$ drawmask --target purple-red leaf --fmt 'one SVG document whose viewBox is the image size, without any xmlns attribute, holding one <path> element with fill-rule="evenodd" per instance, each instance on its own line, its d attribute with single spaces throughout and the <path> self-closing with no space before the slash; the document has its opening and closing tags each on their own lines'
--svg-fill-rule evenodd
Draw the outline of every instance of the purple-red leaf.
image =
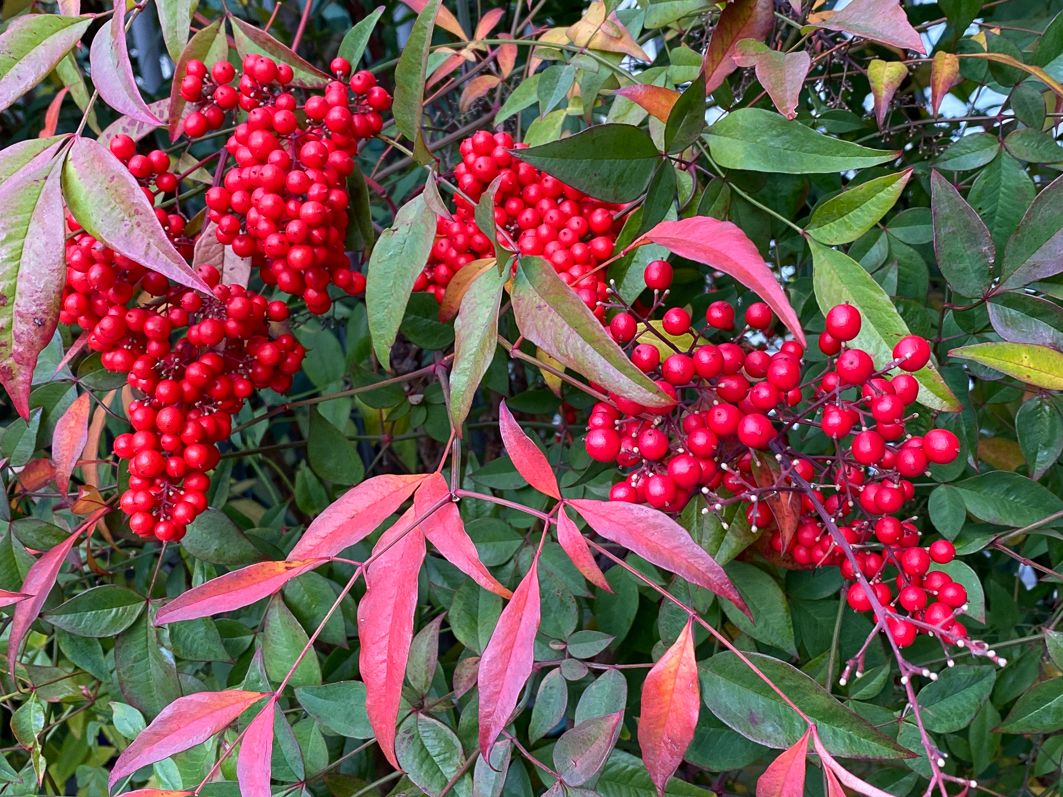
<svg viewBox="0 0 1063 797">
<path fill-rule="evenodd" d="M 529 571 L 518 586 L 512 598 L 503 611 L 481 658 L 478 673 L 479 691 L 479 743 L 481 755 L 487 758 L 494 743 L 508 723 L 526 682 L 531 674 L 534 661 L 534 643 L 540 620 L 540 597 L 537 570 L 538 559 L 535 558 Z"/>
<path fill-rule="evenodd" d="M 726 78 L 738 66 L 733 58 L 738 42 L 745 39 L 763 40 L 773 28 L 774 0 L 734 0 L 725 7 L 712 34 L 703 59 L 702 71 L 706 78 L 706 92 L 710 93 L 720 86 Z"/>
<path fill-rule="evenodd" d="M 437 472 L 428 476 L 417 490 L 414 505 L 417 516 L 423 516 L 420 527 L 425 536 L 448 561 L 484 588 L 505 598 L 510 598 L 513 593 L 495 579 L 480 559 L 476 547 L 466 531 L 457 506 L 449 500 L 450 490 L 443 476 Z M 446 503 L 431 513 L 427 514 L 431 507 L 446 498 Z"/>
<path fill-rule="evenodd" d="M 804 797 L 807 748 L 810 732 L 806 731 L 803 737 L 790 748 L 779 755 L 758 779 L 756 790 L 756 797 Z"/>
<path fill-rule="evenodd" d="M 63 169 L 63 194 L 70 211 L 86 231 L 116 252 L 180 284 L 210 294 L 210 288 L 190 267 L 168 238 L 139 184 L 120 161 L 98 142 L 80 137 L 75 137 Z"/>
<path fill-rule="evenodd" d="M 657 119 L 666 122 L 673 106 L 680 96 L 680 92 L 668 88 L 650 85 L 636 84 L 618 89 L 614 94 L 621 96 L 638 105 Z"/>
<path fill-rule="evenodd" d="M 638 731 L 638 738 L 644 762 L 659 795 L 663 795 L 667 783 L 678 767 L 694 735 L 700 707 L 700 694 L 691 623 L 689 619 L 677 640 L 653 666 L 647 676 L 643 686 Z"/>
<path fill-rule="evenodd" d="M 121 779 L 143 767 L 157 762 L 198 745 L 225 728 L 253 703 L 267 694 L 259 692 L 241 691 L 224 691 L 220 692 L 203 692 L 181 697 L 166 707 L 136 739 L 122 752 L 110 773 L 108 781 L 111 787 Z"/>
<path fill-rule="evenodd" d="M 805 79 L 811 67 L 811 58 L 805 49 L 790 54 L 770 49 L 763 44 L 754 40 L 744 40 L 739 42 L 733 57 L 737 65 L 745 67 L 753 66 L 758 80 L 768 93 L 776 107 L 788 120 L 796 118 L 796 108 Z"/>
<path fill-rule="evenodd" d="M 557 535 L 559 543 L 581 574 L 595 585 L 611 593 L 613 591 L 594 558 L 586 541 L 574 523 L 568 516 L 564 507 L 559 510 L 557 521 Z"/>
<path fill-rule="evenodd" d="M 504 445 L 518 472 L 535 490 L 560 500 L 560 492 L 553 470 L 544 454 L 522 430 L 503 400 L 499 412 L 499 425 Z"/>
<path fill-rule="evenodd" d="M 418 588 L 418 575 L 426 552 L 424 536 L 419 526 L 408 528 L 417 516 L 411 507 L 380 539 L 374 547 L 375 560 L 369 565 L 366 574 L 367 592 L 358 605 L 358 623 L 360 647 L 359 668 L 367 690 L 366 707 L 369 720 L 381 749 L 394 767 L 399 767 L 395 751 L 396 724 L 412 638 Z"/>
<path fill-rule="evenodd" d="M 924 55 L 926 51 L 920 36 L 910 23 L 899 0 L 854 0 L 841 10 L 814 26 L 837 31 L 889 45 L 912 50 Z"/>
<path fill-rule="evenodd" d="M 5 590 L 0 590 L 0 607 L 12 605 L 26 599 L 31 596 L 21 593 L 12 592 Z"/>
<path fill-rule="evenodd" d="M 61 495 L 65 496 L 69 489 L 71 474 L 88 440 L 88 428 L 91 405 L 91 396 L 85 392 L 73 402 L 56 423 L 52 438 L 52 457 L 56 470 L 56 481 Z"/>
<path fill-rule="evenodd" d="M 220 19 L 200 30 L 188 40 L 174 67 L 174 76 L 182 76 L 186 74 L 187 64 L 191 59 L 199 60 L 209 65 L 221 60 L 227 60 L 228 48 L 224 27 L 224 20 Z M 181 79 L 175 79 L 172 83 L 170 96 L 165 113 L 168 123 L 168 129 L 171 142 L 176 142 L 181 133 L 181 121 L 188 103 L 180 94 Z"/>
<path fill-rule="evenodd" d="M 16 100 L 43 80 L 59 63 L 81 38 L 93 20 L 89 17 L 63 16 L 52 14 L 28 14 L 12 20 L 5 31 L 0 36 L 0 61 L 3 65 L 3 71 L 0 75 L 0 110 L 4 110 Z"/>
<path fill-rule="evenodd" d="M 290 49 L 263 31 L 233 15 L 230 19 L 233 27 L 233 35 L 237 51 L 242 59 L 251 54 L 268 56 L 278 63 L 285 63 L 291 67 L 294 75 L 290 85 L 301 88 L 324 88 L 331 80 L 330 76 L 319 70 L 311 64 L 297 55 Z"/>
<path fill-rule="evenodd" d="M 722 567 L 690 537 L 689 533 L 667 515 L 646 505 L 584 499 L 575 499 L 568 502 L 598 534 L 629 549 L 648 561 L 680 576 L 692 583 L 705 588 L 729 600 L 752 619 L 748 608 Z"/>
<path fill-rule="evenodd" d="M 315 518 L 288 556 L 289 560 L 332 556 L 361 540 L 372 532 L 404 503 L 424 479 L 424 474 L 404 475 L 387 474 L 371 478 L 354 487 Z"/>
<path fill-rule="evenodd" d="M 325 559 L 317 558 L 304 561 L 265 562 L 253 564 L 239 570 L 232 571 L 185 592 L 158 610 L 156 617 L 156 625 L 204 617 L 241 608 L 273 594 L 281 589 L 287 582 L 320 565 Z"/>
<path fill-rule="evenodd" d="M 645 236 L 648 240 L 663 246 L 673 253 L 724 272 L 755 292 L 769 306 L 803 347 L 806 343 L 800 321 L 777 278 L 766 264 L 756 247 L 741 229 L 732 223 L 701 216 L 697 216 L 676 221 L 662 221 Z"/>
<path fill-rule="evenodd" d="M 125 26 L 126 0 L 114 0 L 114 12 L 108 26 L 99 30 L 93 40 L 90 50 L 90 61 L 92 80 L 101 97 L 113 108 L 136 121 L 161 126 L 162 122 L 148 108 L 137 87 L 127 47 Z"/>
<path fill-rule="evenodd" d="M 237 763 L 237 777 L 240 789 L 241 797 L 270 797 L 271 764 L 274 736 L 274 721 L 276 697 L 273 697 L 265 704 L 260 712 L 248 726 L 242 740 Z"/>
</svg>

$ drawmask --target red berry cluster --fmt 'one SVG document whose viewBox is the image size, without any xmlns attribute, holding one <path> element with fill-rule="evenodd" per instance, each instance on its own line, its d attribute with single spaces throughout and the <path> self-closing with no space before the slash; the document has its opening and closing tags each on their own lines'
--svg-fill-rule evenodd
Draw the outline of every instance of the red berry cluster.
<svg viewBox="0 0 1063 797">
<path fill-rule="evenodd" d="M 618 216 L 618 207 L 589 197 L 513 156 L 512 150 L 526 149 L 527 145 L 515 144 L 508 133 L 479 132 L 461 142 L 460 150 L 463 160 L 455 169 L 458 187 L 470 200 L 477 201 L 495 179 L 500 178 L 494 201 L 494 217 L 498 243 L 508 250 L 546 258 L 561 277 L 600 318 L 605 318 L 605 308 L 598 304 L 608 296 L 604 271 L 594 269 L 613 256 L 615 240 L 624 223 Z M 440 303 L 454 273 L 477 258 L 489 257 L 494 245 L 474 221 L 475 208 L 461 195 L 456 197 L 453 219 L 437 218 L 437 237 L 428 262 L 413 289 L 432 292 Z"/>
<path fill-rule="evenodd" d="M 877 371 L 869 353 L 849 344 L 860 332 L 862 319 L 855 307 L 840 305 L 829 311 L 818 345 L 827 358 L 827 369 L 814 379 L 802 383 L 802 347 L 793 340 L 784 341 L 773 354 L 751 339 L 771 340 L 775 320 L 769 307 L 759 302 L 747 307 L 744 328 L 734 334 L 736 314 L 732 305 L 718 300 L 707 308 L 705 330 L 692 330 L 690 314 L 682 308 L 669 308 L 656 327 L 614 299 L 610 330 L 615 340 L 628 347 L 632 362 L 677 402 L 672 408 L 650 409 L 619 396 L 595 405 L 589 418 L 585 447 L 592 458 L 632 469 L 611 490 L 611 500 L 644 503 L 669 512 L 680 512 L 699 487 L 717 514 L 728 504 L 740 502 L 754 531 L 762 529 L 773 556 L 798 568 L 837 564 L 846 578 L 857 578 L 851 561 L 829 527 L 837 528 L 888 615 L 889 632 L 900 647 L 911 644 L 919 629 L 960 645 L 967 634 L 954 615 L 966 602 L 966 590 L 941 571 L 929 571 L 932 562 L 946 564 L 956 551 L 946 539 L 919 548 L 920 535 L 911 520 L 895 517 L 914 496 L 912 478 L 924 473 L 931 463 L 950 464 L 959 454 L 959 440 L 942 428 L 906 438 L 907 408 L 917 400 L 919 384 L 912 374 L 927 364 L 932 353 L 926 339 L 907 336 L 895 344 L 892 363 Z M 834 454 L 817 456 L 797 452 L 788 445 L 786 429 L 814 426 L 834 441 Z M 663 260 L 649 264 L 644 277 L 659 306 L 672 280 L 671 266 Z M 784 493 L 797 494 L 789 520 L 797 529 L 785 543 L 770 503 Z M 873 605 L 859 582 L 848 590 L 849 605 L 864 612 Z M 691 339 L 688 349 L 679 351 L 662 333 Z M 769 451 L 780 464 L 777 470 L 766 469 L 761 451 Z M 708 340 L 715 332 L 732 332 L 731 340 L 715 343 Z M 889 569 L 896 573 L 897 596 L 886 582 Z M 663 361 L 657 341 L 674 350 Z"/>
<path fill-rule="evenodd" d="M 330 82 L 322 95 L 308 95 L 302 105 L 287 88 L 292 79 L 292 68 L 263 56 L 245 57 L 237 93 L 227 85 L 236 75 L 229 64 L 221 62 L 208 69 L 199 61 L 190 61 L 180 89 L 201 97 L 205 107 L 186 118 L 185 131 L 195 138 L 212 126 L 226 103 L 234 102 L 248 112 L 247 121 L 239 123 L 224 147 L 236 164 L 225 173 L 222 183 L 206 191 L 208 218 L 217 225 L 216 238 L 241 257 L 253 257 L 263 283 L 302 297 L 311 313 L 322 314 L 331 307 L 330 284 L 353 296 L 364 292 L 365 277 L 351 268 L 344 246 L 348 223 L 346 179 L 353 171 L 359 142 L 378 134 L 384 125 L 380 112 L 390 108 L 391 98 L 368 71 L 358 72 L 346 82 L 340 79 Z M 350 63 L 336 58 L 331 65 L 338 78 L 350 76 Z"/>
</svg>

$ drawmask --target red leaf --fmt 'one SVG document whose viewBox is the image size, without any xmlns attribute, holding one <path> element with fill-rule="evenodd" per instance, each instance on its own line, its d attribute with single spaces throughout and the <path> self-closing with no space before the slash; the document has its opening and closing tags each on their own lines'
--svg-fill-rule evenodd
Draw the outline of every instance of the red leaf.
<svg viewBox="0 0 1063 797">
<path fill-rule="evenodd" d="M 499 424 L 504 445 L 518 472 L 533 487 L 540 492 L 557 499 L 561 497 L 554 473 L 544 454 L 522 430 L 503 400 L 500 406 Z"/>
<path fill-rule="evenodd" d="M 680 92 L 667 88 L 649 85 L 636 84 L 619 89 L 614 94 L 622 96 L 638 105 L 661 121 L 666 121 L 675 103 L 680 96 Z"/>
<path fill-rule="evenodd" d="M 638 726 L 638 737 L 644 762 L 657 789 L 658 795 L 663 795 L 668 781 L 678 767 L 694 735 L 700 707 L 700 694 L 691 623 L 689 619 L 678 639 L 653 666 L 645 679 L 641 699 L 641 713 Z"/>
<path fill-rule="evenodd" d="M 68 493 L 71 474 L 88 440 L 88 427 L 91 404 L 91 396 L 85 392 L 75 400 L 56 423 L 52 438 L 52 458 L 56 468 L 56 480 L 60 493 L 64 496 Z"/>
<path fill-rule="evenodd" d="M 38 135 L 39 138 L 46 138 L 53 137 L 56 131 L 59 119 L 59 115 L 63 101 L 69 90 L 69 86 L 64 86 L 55 95 L 49 105 L 45 115 L 45 123 Z"/>
<path fill-rule="evenodd" d="M 237 765 L 237 777 L 240 789 L 241 797 L 270 797 L 271 764 L 274 736 L 274 721 L 276 697 L 273 697 L 265 704 L 260 712 L 248 726 L 241 743 Z"/>
<path fill-rule="evenodd" d="M 478 23 L 473 38 L 477 40 L 488 38 L 488 36 L 497 25 L 504 15 L 506 9 L 500 8 L 493 8 L 484 14 Z"/>
<path fill-rule="evenodd" d="M 466 532 L 457 506 L 449 500 L 434 512 L 426 516 L 432 505 L 449 496 L 450 490 L 443 476 L 437 472 L 427 477 L 416 492 L 414 505 L 417 516 L 425 516 L 419 525 L 424 534 L 446 559 L 484 588 L 508 599 L 513 593 L 496 580 L 481 561 L 474 543 Z"/>
<path fill-rule="evenodd" d="M 165 708 L 133 741 L 121 754 L 110 773 L 108 782 L 111 787 L 122 778 L 135 772 L 142 767 L 157 762 L 198 745 L 225 728 L 256 701 L 266 696 L 266 692 L 230 691 L 197 693 L 179 698 Z"/>
<path fill-rule="evenodd" d="M 706 92 L 710 93 L 720 86 L 728 75 L 738 67 L 732 57 L 739 41 L 750 38 L 761 41 L 771 32 L 773 23 L 774 0 L 735 0 L 725 7 L 713 32 L 703 60 L 702 71 L 706 78 Z"/>
<path fill-rule="evenodd" d="M 868 797 L 891 797 L 888 793 L 866 782 L 849 772 L 833 758 L 822 744 L 814 726 L 811 726 L 811 731 L 816 752 L 821 758 L 825 769 L 834 774 L 841 783 L 853 790 Z M 836 791 L 841 792 L 840 788 Z"/>
<path fill-rule="evenodd" d="M 755 797 L 803 797 L 805 780 L 807 748 L 810 732 L 806 731 L 803 737 L 790 748 L 779 755 L 758 779 Z"/>
<path fill-rule="evenodd" d="M 645 505 L 583 499 L 575 499 L 568 502 L 598 534 L 627 548 L 652 563 L 668 570 L 731 601 L 752 619 L 747 606 L 723 569 L 711 556 L 692 539 L 687 531 L 665 514 Z"/>
<path fill-rule="evenodd" d="M 889 45 L 913 50 L 925 56 L 926 50 L 919 34 L 911 25 L 903 8 L 898 0 L 855 0 L 826 20 L 813 26 L 837 31 Z"/>
<path fill-rule="evenodd" d="M 204 617 L 241 608 L 273 594 L 281 589 L 287 582 L 320 565 L 326 559 L 317 558 L 303 561 L 272 561 L 253 564 L 241 569 L 224 574 L 182 594 L 158 610 L 155 621 L 157 625 Z"/>
<path fill-rule="evenodd" d="M 758 79 L 771 98 L 777 109 L 788 119 L 796 118 L 796 108 L 805 79 L 811 67 L 811 58 L 805 49 L 791 54 L 771 50 L 759 54 L 755 60 L 755 72 Z"/>
<path fill-rule="evenodd" d="M 756 293 L 768 305 L 802 345 L 806 344 L 800 322 L 783 289 L 755 246 L 740 228 L 730 222 L 721 221 L 708 217 L 697 216 L 676 221 L 663 221 L 647 233 L 646 238 L 685 258 L 708 265 L 731 276 Z"/>
<path fill-rule="evenodd" d="M 161 126 L 162 122 L 150 110 L 140 94 L 135 78 L 127 47 L 125 24 L 126 5 L 125 0 L 114 0 L 114 12 L 108 27 L 97 32 L 90 47 L 90 64 L 93 83 L 102 98 L 114 109 L 136 121 Z"/>
<path fill-rule="evenodd" d="M 435 22 L 436 25 L 445 29 L 464 41 L 469 40 L 467 35 L 457 19 L 448 9 L 441 5 L 438 10 Z M 403 2 L 418 14 L 422 11 L 427 4 L 427 0 L 403 0 Z"/>
<path fill-rule="evenodd" d="M 8 590 L 0 590 L 0 607 L 11 605 L 26 599 L 31 596 L 25 594 L 7 591 Z"/>
<path fill-rule="evenodd" d="M 503 611 L 481 658 L 478 672 L 479 694 L 479 742 L 481 754 L 487 759 L 492 746 L 508 722 L 532 670 L 534 659 L 534 642 L 540 619 L 540 599 L 536 556 L 529 571 L 519 585 L 512 598 Z"/>
<path fill-rule="evenodd" d="M 122 797 L 186 797 L 195 793 L 188 791 L 178 791 L 155 789 L 146 788 L 123 793 Z"/>
<path fill-rule="evenodd" d="M 581 574 L 595 585 L 611 593 L 612 589 L 596 562 L 585 539 L 574 523 L 568 516 L 564 507 L 560 508 L 558 515 L 557 524 L 557 535 L 559 543 Z"/>
<path fill-rule="evenodd" d="M 389 529 L 384 533 L 374 547 L 374 556 L 380 555 L 369 566 L 366 574 L 367 592 L 358 605 L 358 623 L 360 647 L 359 668 L 367 690 L 366 709 L 377 740 L 386 757 L 398 769 L 398 763 L 394 748 L 397 719 L 413 630 L 418 590 L 418 576 L 425 554 L 424 536 L 419 526 L 406 530 L 417 515 L 412 507 Z"/>
<path fill-rule="evenodd" d="M 824 770 L 827 783 L 827 797 L 847 797 L 844 790 L 833 771 L 828 768 Z"/>
<path fill-rule="evenodd" d="M 407 475 L 387 474 L 371 478 L 354 487 L 315 518 L 288 556 L 289 560 L 332 556 L 358 542 L 372 532 L 407 500 L 424 478 L 425 474 Z"/>
</svg>

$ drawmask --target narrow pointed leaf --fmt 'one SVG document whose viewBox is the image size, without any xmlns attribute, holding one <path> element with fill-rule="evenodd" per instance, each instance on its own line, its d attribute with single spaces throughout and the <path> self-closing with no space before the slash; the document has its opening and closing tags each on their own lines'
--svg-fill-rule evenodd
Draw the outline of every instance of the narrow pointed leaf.
<svg viewBox="0 0 1063 797">
<path fill-rule="evenodd" d="M 157 9 L 163 40 L 170 58 L 176 63 L 179 59 L 188 41 L 189 31 L 192 14 L 192 0 L 157 0 Z M 179 83 L 183 72 L 174 72 L 178 79 L 174 81 Z"/>
<path fill-rule="evenodd" d="M 814 26 L 865 38 L 884 44 L 912 50 L 924 55 L 926 51 L 919 34 L 912 26 L 899 0 L 854 0 L 828 19 Z"/>
<path fill-rule="evenodd" d="M 1056 179 L 1039 193 L 1007 243 L 1002 260 L 1002 290 L 1019 288 L 1032 282 L 1063 272 L 1063 177 Z"/>
<path fill-rule="evenodd" d="M 509 276 L 507 268 L 501 275 L 494 265 L 494 260 L 485 260 L 485 268 L 475 279 L 461 300 L 460 311 L 454 324 L 455 338 L 455 354 L 450 379 L 450 409 L 453 426 L 460 436 L 480 382 L 492 363 L 497 347 L 498 318 L 503 287 Z M 474 265 L 466 264 L 448 286 L 448 292 L 444 298 L 444 306 L 457 277 Z"/>
<path fill-rule="evenodd" d="M 253 721 L 248 726 L 242 741 L 237 762 L 237 775 L 241 797 L 270 797 L 271 793 L 270 784 L 272 767 L 271 763 L 274 738 L 274 723 L 276 696 L 267 701 Z"/>
<path fill-rule="evenodd" d="M 895 204 L 901 195 L 912 173 L 912 168 L 901 172 L 873 179 L 847 190 L 816 207 L 807 228 L 808 234 L 822 243 L 829 245 L 839 245 L 852 242 L 875 226 Z"/>
<path fill-rule="evenodd" d="M 439 13 L 444 10 L 440 0 L 428 0 L 420 10 L 400 56 L 395 72 L 396 87 L 392 112 L 399 132 L 414 144 L 415 159 L 424 162 L 426 157 L 430 158 L 424 139 L 421 122 L 428 63 L 434 28 Z"/>
<path fill-rule="evenodd" d="M 542 452 L 520 427 L 503 400 L 499 410 L 499 426 L 504 445 L 518 471 L 533 488 L 556 499 L 561 497 L 553 469 Z"/>
<path fill-rule="evenodd" d="M 837 778 L 841 783 L 860 794 L 870 797 L 891 797 L 889 793 L 869 784 L 846 770 L 831 755 L 822 743 L 814 726 L 811 730 L 816 751 L 822 759 L 823 763 Z"/>
<path fill-rule="evenodd" d="M 127 116 L 121 116 L 105 128 L 97 138 L 97 142 L 105 147 L 109 147 L 111 140 L 119 134 L 127 135 L 135 141 L 140 141 L 159 127 L 160 125 L 147 123 L 133 119 Z M 148 104 L 148 107 L 152 114 L 160 119 L 165 119 L 169 114 L 171 107 L 171 102 L 169 98 L 164 98 Z"/>
<path fill-rule="evenodd" d="M 931 175 L 932 201 L 935 252 L 939 267 L 951 287 L 962 296 L 979 297 L 989 286 L 993 277 L 993 264 L 995 260 L 995 248 L 990 232 L 973 208 L 964 200 L 955 187 L 938 172 L 934 170 Z"/>
<path fill-rule="evenodd" d="M 563 505 L 559 511 L 557 522 L 557 534 L 559 543 L 581 574 L 596 586 L 610 593 L 614 592 L 595 560 L 585 539 L 567 513 Z"/>
<path fill-rule="evenodd" d="M 88 440 L 89 415 L 91 406 L 91 396 L 86 393 L 78 397 L 63 414 L 56 424 L 52 439 L 52 458 L 56 468 L 56 479 L 60 494 L 68 493 L 71 474 Z"/>
<path fill-rule="evenodd" d="M 188 61 L 195 59 L 209 65 L 219 60 L 226 60 L 228 49 L 225 34 L 224 19 L 219 19 L 195 33 L 183 47 L 175 61 L 174 74 L 169 101 L 165 115 L 167 121 L 170 140 L 174 142 L 181 136 L 181 121 L 188 102 L 180 94 L 181 78 L 186 74 Z M 217 50 L 224 48 L 225 56 Z"/>
<path fill-rule="evenodd" d="M 871 85 L 874 112 L 878 126 L 882 128 L 886 113 L 894 95 L 907 76 L 907 68 L 903 63 L 895 61 L 888 62 L 877 59 L 873 59 L 868 66 L 868 78 Z"/>
<path fill-rule="evenodd" d="M 101 97 L 111 107 L 134 120 L 148 124 L 161 125 L 162 121 L 152 114 L 142 97 L 136 83 L 127 46 L 125 21 L 126 5 L 125 0 L 115 0 L 113 13 L 110 22 L 95 35 L 90 50 L 90 63 L 93 82 Z"/>
<path fill-rule="evenodd" d="M 6 109 L 20 97 L 40 83 L 78 42 L 92 23 L 92 18 L 49 14 L 30 14 L 13 19 L 0 37 L 0 111 Z"/>
<path fill-rule="evenodd" d="M 948 353 L 952 357 L 971 360 L 994 369 L 1028 384 L 1051 390 L 1063 390 L 1063 353 L 1050 347 L 1031 344 L 1003 342 L 990 342 L 953 349 Z"/>
<path fill-rule="evenodd" d="M 987 304 L 990 320 L 995 331 L 1005 340 L 1015 343 L 1030 343 L 1047 346 L 1063 351 L 1063 308 L 1051 301 L 1023 293 L 1008 293 L 996 294 Z"/>
<path fill-rule="evenodd" d="M 355 69 L 360 62 L 366 46 L 376 24 L 385 10 L 385 6 L 379 6 L 362 19 L 347 32 L 341 42 L 337 55 L 348 60 Z"/>
<path fill-rule="evenodd" d="M 71 136 L 65 135 L 48 138 L 35 138 L 22 141 L 0 150 L 0 184 L 31 163 L 30 170 L 43 165 L 52 160 L 60 147 Z"/>
<path fill-rule="evenodd" d="M 17 603 L 30 597 L 29 595 L 4 590 L 0 590 L 0 606 L 8 606 Z"/>
<path fill-rule="evenodd" d="M 702 65 L 702 71 L 706 79 L 706 93 L 713 93 L 738 66 L 733 58 L 739 41 L 747 39 L 762 41 L 772 30 L 774 19 L 774 0 L 735 0 L 725 7 L 711 36 Z"/>
<path fill-rule="evenodd" d="M 268 56 L 278 63 L 284 63 L 292 68 L 294 77 L 289 85 L 301 88 L 324 88 L 332 78 L 318 69 L 271 36 L 252 25 L 234 16 L 230 16 L 236 49 L 241 58 L 251 54 Z"/>
<path fill-rule="evenodd" d="M 793 746 L 779 755 L 758 779 L 756 793 L 756 797 L 804 797 L 807 752 L 810 730 Z"/>
</svg>

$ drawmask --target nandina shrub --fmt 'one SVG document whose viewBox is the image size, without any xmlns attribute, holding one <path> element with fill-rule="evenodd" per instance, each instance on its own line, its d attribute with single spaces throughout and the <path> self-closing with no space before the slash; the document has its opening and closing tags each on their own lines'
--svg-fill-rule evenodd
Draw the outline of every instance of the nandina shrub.
<svg viewBox="0 0 1063 797">
<path fill-rule="evenodd" d="M 0 776 L 5 794 L 271 795 L 670 795 L 753 794 L 763 797 L 1058 793 L 1063 746 L 1063 609 L 1060 605 L 1063 421 L 1063 185 L 1056 180 L 1063 24 L 1042 5 L 853 0 L 842 7 L 769 1 L 479 5 L 419 2 L 381 8 L 183 7 L 159 0 L 133 8 L 5 7 L 0 74 L 0 380 L 6 389 L 0 467 L 7 495 L 0 551 L 8 728 Z M 172 65 L 162 83 L 142 43 L 158 30 Z M 134 58 L 125 36 L 139 16 Z"/>
</svg>

